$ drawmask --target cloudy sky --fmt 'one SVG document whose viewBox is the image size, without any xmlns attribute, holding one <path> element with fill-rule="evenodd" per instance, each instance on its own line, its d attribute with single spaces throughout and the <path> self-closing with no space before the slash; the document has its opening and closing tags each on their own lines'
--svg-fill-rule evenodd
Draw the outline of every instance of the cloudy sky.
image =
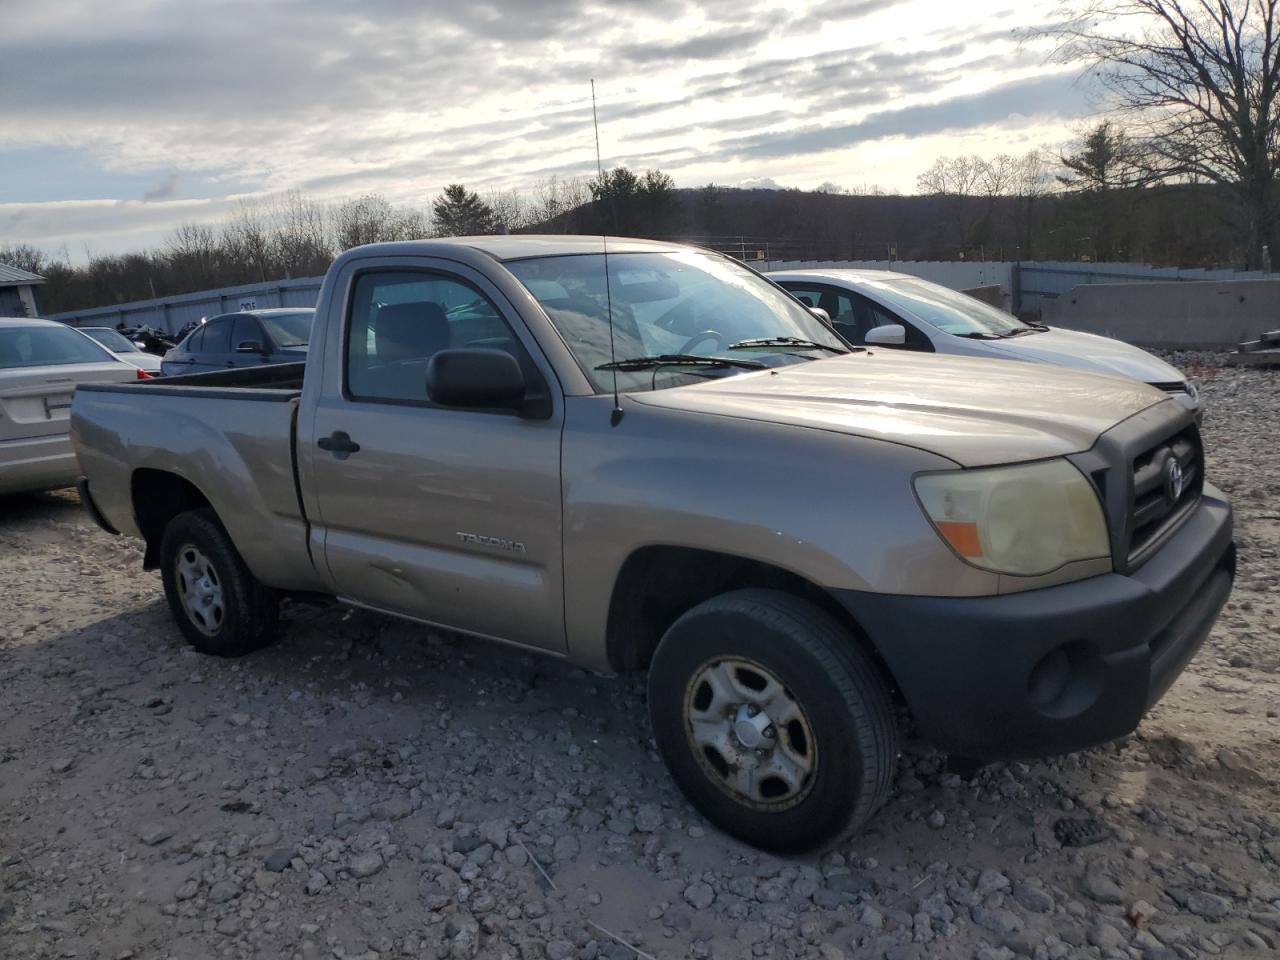
<svg viewBox="0 0 1280 960">
<path fill-rule="evenodd" d="M 589 80 L 596 79 L 604 163 L 662 168 L 681 185 L 770 183 L 809 188 L 825 182 L 913 191 L 916 176 L 940 154 L 1018 152 L 1064 139 L 1088 107 L 1074 76 L 1046 63 L 1044 47 L 1019 42 L 1019 29 L 1048 21 L 1053 8 L 1036 0 L 787 0 L 608 0 L 41 0 L 0 0 L 0 242 L 29 242 L 76 258 L 155 245 L 177 222 L 219 220 L 238 202 L 294 188 L 325 201 L 378 192 L 393 202 L 425 206 L 446 183 L 460 181 L 475 189 L 526 188 L 551 175 L 570 176 L 594 172 Z"/>
</svg>

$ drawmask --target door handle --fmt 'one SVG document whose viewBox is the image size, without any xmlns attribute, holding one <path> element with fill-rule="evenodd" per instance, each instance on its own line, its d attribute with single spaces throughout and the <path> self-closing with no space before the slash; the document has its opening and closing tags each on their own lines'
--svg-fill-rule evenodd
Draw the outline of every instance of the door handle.
<svg viewBox="0 0 1280 960">
<path fill-rule="evenodd" d="M 344 459 L 351 454 L 360 451 L 360 445 L 353 441 L 345 431 L 336 431 L 329 436 L 320 438 L 317 442 L 317 446 L 322 450 L 329 452 L 338 459 Z"/>
</svg>

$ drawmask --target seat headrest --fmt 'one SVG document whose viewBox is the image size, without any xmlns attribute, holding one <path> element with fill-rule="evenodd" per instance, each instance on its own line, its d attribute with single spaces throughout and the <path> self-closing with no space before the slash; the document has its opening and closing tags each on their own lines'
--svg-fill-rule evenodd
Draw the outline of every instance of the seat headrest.
<svg viewBox="0 0 1280 960">
<path fill-rule="evenodd" d="M 422 301 L 385 305 L 378 309 L 374 324 L 375 349 L 379 363 L 390 363 L 411 360 L 425 360 L 441 350 L 449 347 L 451 341 L 449 325 L 443 307 L 437 302 Z"/>
</svg>

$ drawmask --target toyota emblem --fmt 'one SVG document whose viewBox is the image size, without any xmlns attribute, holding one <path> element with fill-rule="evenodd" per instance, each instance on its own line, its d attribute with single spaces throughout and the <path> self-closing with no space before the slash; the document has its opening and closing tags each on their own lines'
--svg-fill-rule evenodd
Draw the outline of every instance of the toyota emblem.
<svg viewBox="0 0 1280 960">
<path fill-rule="evenodd" d="M 1165 490 L 1170 502 L 1175 503 L 1180 499 L 1184 489 L 1184 476 L 1181 464 L 1175 457 L 1171 456 L 1167 460 L 1164 468 L 1165 482 Z"/>
</svg>

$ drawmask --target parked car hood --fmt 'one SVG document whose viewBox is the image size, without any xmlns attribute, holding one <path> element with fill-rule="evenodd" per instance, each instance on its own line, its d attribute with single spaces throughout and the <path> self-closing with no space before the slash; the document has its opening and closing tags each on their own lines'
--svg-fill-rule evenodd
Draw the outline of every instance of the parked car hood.
<svg viewBox="0 0 1280 960">
<path fill-rule="evenodd" d="M 1082 451 L 1091 447 L 1100 434 L 1138 412 L 1167 399 L 1163 392 L 1131 379 L 1031 364 L 978 358 L 910 354 L 886 349 L 852 354 L 650 392 L 629 394 L 631 399 L 645 405 L 816 428 L 906 444 L 944 456 L 966 467 L 1032 460 Z"/>
<path fill-rule="evenodd" d="M 1055 328 L 1048 331 L 995 341 L 984 341 L 983 345 L 993 356 L 1055 364 L 1086 370 L 1124 375 L 1150 383 L 1172 384 L 1184 382 L 1186 378 L 1182 372 L 1142 349 L 1117 340 L 1089 333 Z"/>
</svg>

